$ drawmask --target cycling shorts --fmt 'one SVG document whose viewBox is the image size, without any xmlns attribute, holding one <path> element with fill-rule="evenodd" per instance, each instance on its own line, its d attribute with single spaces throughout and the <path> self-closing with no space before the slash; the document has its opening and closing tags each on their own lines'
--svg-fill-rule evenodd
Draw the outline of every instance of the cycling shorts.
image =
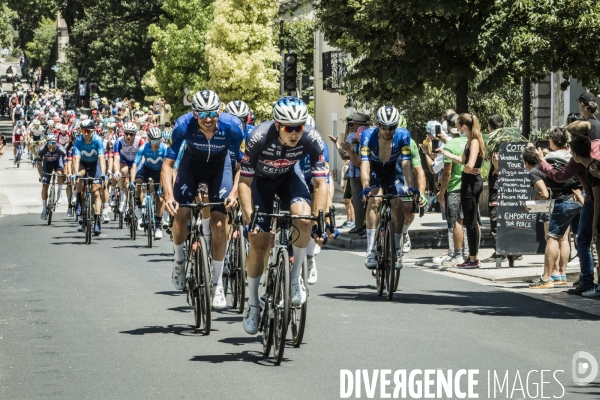
<svg viewBox="0 0 600 400">
<path fill-rule="evenodd" d="M 404 188 L 406 187 L 405 178 L 399 162 L 389 166 L 378 166 L 373 163 L 370 163 L 371 170 L 370 177 L 370 182 L 369 184 L 371 189 L 382 187 L 382 181 L 385 180 L 386 190 L 386 194 L 397 195 L 403 195 L 407 194 Z"/>
<path fill-rule="evenodd" d="M 121 168 L 126 165 L 130 168 L 131 168 L 132 164 L 133 166 L 134 160 L 129 160 L 121 158 L 120 159 L 120 166 Z"/>
<path fill-rule="evenodd" d="M 310 193 L 298 162 L 293 169 L 287 173 L 280 176 L 275 179 L 266 178 L 255 175 L 252 184 L 252 197 L 254 206 L 259 206 L 259 212 L 266 213 L 273 213 L 273 203 L 276 193 L 280 199 L 280 211 L 289 211 L 292 204 L 303 201 L 311 205 Z M 266 232 L 270 231 L 271 218 L 259 217 L 257 220 L 257 225 Z"/>
<path fill-rule="evenodd" d="M 58 172 L 62 172 L 63 170 L 63 166 L 62 159 L 59 159 L 59 160 L 51 162 L 43 162 L 43 172 L 44 174 L 42 178 L 42 183 L 45 184 L 49 184 L 50 182 L 51 176 L 45 174 L 50 174 L 55 171 Z"/>
<path fill-rule="evenodd" d="M 95 184 L 101 184 L 101 179 L 100 179 L 102 175 L 100 163 L 98 161 L 92 162 L 86 162 L 80 161 L 80 171 L 85 168 L 85 173 L 84 177 L 89 178 L 95 178 L 92 183 Z"/>
<path fill-rule="evenodd" d="M 147 182 L 151 178 L 154 182 L 155 183 L 160 183 L 161 170 L 153 170 L 149 168 L 144 168 L 144 165 L 141 165 L 139 169 L 136 173 L 136 180 L 140 178 L 143 182 Z"/>
<path fill-rule="evenodd" d="M 178 173 L 173 190 L 175 199 L 178 203 L 183 204 L 192 203 L 196 197 L 198 185 L 203 182 L 208 185 L 209 202 L 219 202 L 224 201 L 232 190 L 233 181 L 233 177 L 230 158 L 228 154 L 222 159 L 207 162 L 194 159 L 188 152 L 184 152 L 179 165 Z M 211 206 L 211 211 L 217 211 L 226 214 L 225 205 Z"/>
</svg>

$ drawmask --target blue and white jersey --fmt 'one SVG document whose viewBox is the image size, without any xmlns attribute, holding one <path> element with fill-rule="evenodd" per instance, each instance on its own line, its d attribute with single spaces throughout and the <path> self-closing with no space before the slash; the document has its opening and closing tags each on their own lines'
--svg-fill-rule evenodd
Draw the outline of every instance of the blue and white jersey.
<svg viewBox="0 0 600 400">
<path fill-rule="evenodd" d="M 239 162 L 243 156 L 243 150 L 242 146 L 244 134 L 240 119 L 228 113 L 220 113 L 216 131 L 210 140 L 200 131 L 199 124 L 191 111 L 176 120 L 172 134 L 172 143 L 167 153 L 167 158 L 176 160 L 183 141 L 187 141 L 187 150 L 193 158 L 204 161 L 215 161 L 224 159 L 228 154 L 230 147 L 236 154 L 236 160 Z"/>
<path fill-rule="evenodd" d="M 310 160 L 310 155 L 307 155 L 304 159 L 300 160 L 300 167 L 302 171 L 304 177 L 307 183 L 312 183 L 312 166 Z M 325 159 L 326 168 L 327 172 L 326 178 L 326 182 L 330 184 L 329 161 L 329 155 L 328 148 L 327 144 L 324 144 L 323 155 Z"/>
<path fill-rule="evenodd" d="M 392 139 L 392 148 L 389 161 L 382 162 L 379 157 L 379 138 L 378 136 L 379 130 L 376 126 L 363 131 L 361 138 L 361 147 L 360 152 L 362 161 L 369 161 L 373 164 L 380 166 L 395 164 L 399 160 L 406 161 L 411 161 L 410 136 L 410 132 L 404 128 L 398 128 L 396 129 Z"/>
<path fill-rule="evenodd" d="M 244 131 L 243 143 L 245 143 L 251 131 L 253 130 L 254 126 L 249 124 L 246 124 L 246 128 Z M 237 164 L 237 158 L 236 153 L 231 147 L 229 150 L 230 157 L 232 162 L 232 166 Z"/>
<path fill-rule="evenodd" d="M 183 156 L 184 153 L 187 147 L 187 142 L 184 140 L 181 146 L 175 162 L 173 168 L 175 169 L 179 169 L 179 165 Z"/>
<path fill-rule="evenodd" d="M 135 159 L 139 150 L 143 145 L 145 141 L 140 135 L 136 135 L 131 145 L 128 145 L 125 139 L 125 136 L 120 137 L 115 143 L 114 148 L 114 153 L 119 154 L 121 163 L 127 162 L 132 163 Z"/>
<path fill-rule="evenodd" d="M 152 146 L 150 142 L 146 142 L 139 150 L 133 163 L 139 166 L 144 158 L 144 167 L 154 170 L 161 170 L 163 162 L 166 157 L 166 154 L 168 149 L 167 144 L 161 143 L 156 151 L 152 150 Z"/>
<path fill-rule="evenodd" d="M 83 135 L 79 135 L 75 141 L 73 155 L 76 156 L 80 156 L 82 162 L 89 163 L 96 162 L 99 155 L 104 154 L 104 146 L 103 139 L 98 135 L 94 133 L 91 143 L 86 143 Z"/>
</svg>

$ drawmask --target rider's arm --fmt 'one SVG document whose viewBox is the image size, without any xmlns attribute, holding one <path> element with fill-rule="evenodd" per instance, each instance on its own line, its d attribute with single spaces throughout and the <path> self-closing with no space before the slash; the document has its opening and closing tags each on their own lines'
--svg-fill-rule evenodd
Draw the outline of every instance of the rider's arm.
<svg viewBox="0 0 600 400">
<path fill-rule="evenodd" d="M 360 173 L 361 181 L 363 189 L 369 187 L 370 187 L 370 161 L 364 161 L 364 159 L 361 163 L 361 169 Z"/>
<path fill-rule="evenodd" d="M 161 184 L 163 188 L 165 201 L 173 202 L 173 184 L 172 186 L 173 178 L 173 168 L 175 160 L 167 158 L 162 162 L 161 177 Z"/>
<path fill-rule="evenodd" d="M 73 159 L 72 163 L 73 167 L 72 174 L 78 174 L 79 170 L 80 158 L 81 157 L 78 153 L 77 155 L 73 155 Z"/>
<path fill-rule="evenodd" d="M 329 186 L 326 181 L 326 178 L 324 177 L 319 178 L 313 177 L 314 191 L 313 212 L 316 216 L 319 210 L 327 210 L 329 194 Z"/>
<path fill-rule="evenodd" d="M 402 160 L 401 162 L 401 166 L 404 174 L 405 180 L 406 185 L 411 188 L 414 188 L 414 177 L 412 168 L 410 160 Z"/>
<path fill-rule="evenodd" d="M 420 193 L 424 194 L 426 190 L 426 179 L 423 167 L 421 166 L 415 166 L 413 168 L 416 175 L 417 181 L 417 187 Z"/>
<path fill-rule="evenodd" d="M 101 173 L 103 175 L 107 174 L 106 173 L 106 164 L 104 155 L 103 153 L 98 155 L 98 162 L 100 163 Z"/>
</svg>

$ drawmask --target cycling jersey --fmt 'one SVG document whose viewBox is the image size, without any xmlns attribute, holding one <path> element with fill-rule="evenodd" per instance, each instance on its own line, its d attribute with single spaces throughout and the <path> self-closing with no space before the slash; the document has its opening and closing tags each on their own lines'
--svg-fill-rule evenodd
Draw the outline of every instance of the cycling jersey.
<svg viewBox="0 0 600 400">
<path fill-rule="evenodd" d="M 398 128 L 396 129 L 392 139 L 392 147 L 389 161 L 383 162 L 379 159 L 379 128 L 375 127 L 371 127 L 362 133 L 361 142 L 361 161 L 370 161 L 372 165 L 381 166 L 385 166 L 396 163 L 400 159 L 403 161 L 410 161 L 411 159 L 410 139 L 411 139 L 409 131 L 404 128 Z"/>
<path fill-rule="evenodd" d="M 120 156 L 120 163 L 130 166 L 132 165 L 141 146 L 145 143 L 144 139 L 139 136 L 135 136 L 133 143 L 130 145 L 126 144 L 125 136 L 118 139 L 115 143 L 114 149 L 114 153 L 118 153 Z"/>
<path fill-rule="evenodd" d="M 15 128 L 13 131 L 13 133 L 15 140 L 15 142 L 18 142 L 24 137 L 25 133 L 25 129 L 16 127 Z"/>
<path fill-rule="evenodd" d="M 134 163 L 139 167 L 142 161 L 142 158 L 144 158 L 144 167 L 153 170 L 161 170 L 163 161 L 166 157 L 166 155 L 168 148 L 164 143 L 160 143 L 159 148 L 155 151 L 153 150 L 150 142 L 147 142 L 139 149 L 135 159 Z"/>
<path fill-rule="evenodd" d="M 67 152 L 66 162 L 71 162 L 72 160 L 74 143 L 71 141 L 65 146 L 66 154 Z"/>
<path fill-rule="evenodd" d="M 187 151 L 193 159 L 200 161 L 210 161 L 221 160 L 228 155 L 228 151 L 231 147 L 236 153 L 236 159 L 239 163 L 243 155 L 243 137 L 242 124 L 240 120 L 232 115 L 227 113 L 220 113 L 216 131 L 210 140 L 200 131 L 198 122 L 191 112 L 178 118 L 173 129 L 172 136 L 172 143 L 167 153 L 167 158 L 174 160 L 177 158 L 182 143 L 185 139 L 187 143 Z"/>
<path fill-rule="evenodd" d="M 42 140 L 42 136 L 44 132 L 44 128 L 40 125 L 39 128 L 32 127 L 30 131 L 32 136 L 32 140 L 36 141 L 40 141 Z"/>
<path fill-rule="evenodd" d="M 232 164 L 232 168 L 234 171 L 237 167 L 237 159 L 236 152 L 231 148 L 230 147 L 229 152 Z M 254 128 L 254 126 L 249 124 L 246 124 L 246 129 L 244 130 L 243 143 L 246 141 L 249 134 Z"/>
<path fill-rule="evenodd" d="M 311 188 L 312 182 L 312 173 L 310 159 L 310 155 L 308 155 L 300 161 L 300 168 L 307 183 Z M 326 182 L 330 184 L 329 163 L 329 157 L 328 146 L 325 144 L 323 153 L 325 160 L 325 164 L 327 168 Z"/>
<path fill-rule="evenodd" d="M 102 138 L 98 135 L 94 133 L 91 143 L 86 143 L 83 135 L 78 136 L 75 142 L 73 156 L 81 156 L 81 161 L 85 163 L 92 163 L 97 161 L 99 155 L 104 154 L 104 146 Z"/>
<path fill-rule="evenodd" d="M 274 121 L 268 121 L 262 123 L 251 131 L 246 141 L 245 155 L 241 163 L 241 175 L 245 177 L 252 177 L 257 176 L 276 180 L 281 175 L 290 172 L 299 161 L 309 155 L 312 178 L 325 178 L 328 173 L 328 164 L 325 160 L 324 151 L 325 146 L 318 131 L 311 127 L 305 126 L 303 134 L 295 147 L 284 146 L 279 140 Z"/>
<path fill-rule="evenodd" d="M 63 135 L 62 133 L 57 135 L 57 142 L 63 146 L 66 146 L 71 140 L 70 136 L 67 132 Z"/>
<path fill-rule="evenodd" d="M 184 140 L 181 146 L 175 162 L 173 168 L 175 169 L 179 169 L 179 166 L 184 153 L 187 146 L 187 142 Z"/>
<path fill-rule="evenodd" d="M 67 153 L 65 147 L 57 143 L 55 147 L 54 151 L 50 151 L 48 144 L 45 144 L 42 149 L 38 152 L 38 161 L 46 163 L 51 163 L 61 161 L 61 164 L 66 159 Z"/>
</svg>

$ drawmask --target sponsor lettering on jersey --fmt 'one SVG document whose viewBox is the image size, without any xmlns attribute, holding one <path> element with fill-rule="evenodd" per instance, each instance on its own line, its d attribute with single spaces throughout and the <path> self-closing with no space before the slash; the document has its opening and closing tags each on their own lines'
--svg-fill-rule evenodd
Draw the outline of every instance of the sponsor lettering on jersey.
<svg viewBox="0 0 600 400">
<path fill-rule="evenodd" d="M 280 169 L 292 166 L 297 163 L 297 160 L 292 161 L 292 160 L 283 159 L 273 160 L 268 160 L 264 159 L 266 160 L 261 160 L 264 164 L 273 167 L 277 169 Z"/>
<path fill-rule="evenodd" d="M 371 152 L 369 147 L 367 146 L 363 146 L 360 151 L 361 155 L 364 156 L 369 156 Z"/>
<path fill-rule="evenodd" d="M 403 155 L 407 155 L 412 153 L 411 152 L 410 146 L 404 146 L 401 151 Z"/>
<path fill-rule="evenodd" d="M 245 148 L 246 148 L 245 144 L 245 140 L 242 140 L 240 147 L 240 151 L 243 153 L 245 152 Z"/>
</svg>

